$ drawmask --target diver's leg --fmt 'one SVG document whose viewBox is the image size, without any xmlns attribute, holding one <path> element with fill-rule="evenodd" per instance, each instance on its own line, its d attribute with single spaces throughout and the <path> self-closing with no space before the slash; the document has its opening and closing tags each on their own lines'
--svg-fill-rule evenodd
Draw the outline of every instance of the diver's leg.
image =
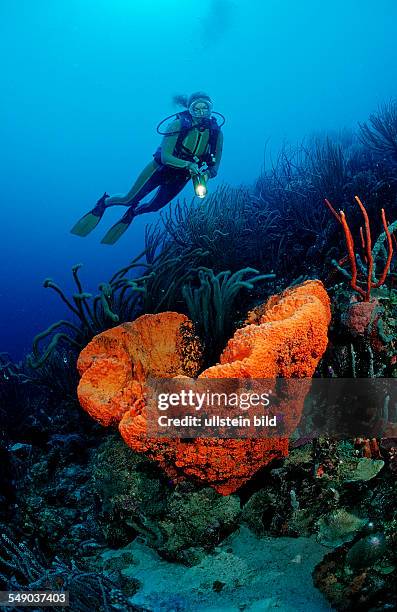
<svg viewBox="0 0 397 612">
<path fill-rule="evenodd" d="M 127 211 L 119 221 L 108 230 L 101 242 L 105 244 L 114 244 L 128 228 L 134 217 L 135 208 L 140 200 L 146 195 L 152 191 L 164 182 L 165 171 L 163 166 L 155 164 L 156 168 L 154 172 L 148 176 L 146 182 L 140 183 L 140 189 L 129 192 L 133 194 L 129 202 L 129 207 Z"/>
<path fill-rule="evenodd" d="M 161 182 L 162 167 L 159 166 L 154 160 L 148 164 L 141 173 L 127 194 L 123 196 L 111 196 L 106 198 L 105 205 L 106 208 L 116 205 L 135 206 L 139 203 L 138 202 L 155 188 L 158 187 Z"/>
<path fill-rule="evenodd" d="M 124 196 L 110 196 L 106 193 L 99 199 L 94 208 L 83 216 L 70 231 L 74 234 L 84 237 L 88 235 L 97 225 L 105 212 L 106 208 L 117 204 L 129 206 L 136 206 L 140 199 L 149 193 L 161 183 L 161 168 L 155 161 L 151 161 L 144 169 L 141 173 L 128 193 Z"/>
<path fill-rule="evenodd" d="M 139 214 L 158 210 L 172 200 L 183 188 L 189 180 L 185 174 L 181 176 L 175 176 L 171 181 L 167 175 L 167 169 L 162 169 L 156 178 L 161 178 L 162 182 L 159 189 L 154 197 L 146 204 L 141 205 L 137 207 L 131 206 L 120 220 L 107 233 L 104 237 L 101 242 L 105 244 L 114 244 L 128 228 L 135 216 Z M 138 194 L 139 198 L 143 197 L 142 190 Z"/>
<path fill-rule="evenodd" d="M 134 216 L 135 216 L 149 212 L 154 212 L 162 208 L 181 192 L 189 180 L 185 175 L 175 177 L 175 178 L 172 182 L 168 182 L 160 186 L 160 188 L 155 195 L 149 202 L 139 205 L 134 211 Z"/>
</svg>

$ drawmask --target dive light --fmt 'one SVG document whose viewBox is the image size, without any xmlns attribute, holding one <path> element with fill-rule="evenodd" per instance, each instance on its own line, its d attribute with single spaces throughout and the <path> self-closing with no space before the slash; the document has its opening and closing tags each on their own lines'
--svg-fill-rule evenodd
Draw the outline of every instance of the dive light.
<svg viewBox="0 0 397 612">
<path fill-rule="evenodd" d="M 205 178 L 203 174 L 196 174 L 192 177 L 194 189 L 196 196 L 197 196 L 202 199 L 203 197 L 204 199 L 207 194 L 207 186 Z"/>
</svg>

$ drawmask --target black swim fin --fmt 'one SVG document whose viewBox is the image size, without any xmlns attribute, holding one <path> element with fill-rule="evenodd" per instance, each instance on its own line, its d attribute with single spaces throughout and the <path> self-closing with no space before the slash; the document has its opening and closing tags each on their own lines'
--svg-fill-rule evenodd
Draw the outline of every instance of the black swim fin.
<svg viewBox="0 0 397 612">
<path fill-rule="evenodd" d="M 71 233 L 83 237 L 87 236 L 97 225 L 101 219 L 106 209 L 105 201 L 109 196 L 106 191 L 98 201 L 95 207 L 91 211 L 87 213 L 75 224 L 71 230 Z"/>
<path fill-rule="evenodd" d="M 118 222 L 111 227 L 101 241 L 101 243 L 110 245 L 115 244 L 128 228 L 135 217 L 134 211 L 131 207 Z"/>
</svg>

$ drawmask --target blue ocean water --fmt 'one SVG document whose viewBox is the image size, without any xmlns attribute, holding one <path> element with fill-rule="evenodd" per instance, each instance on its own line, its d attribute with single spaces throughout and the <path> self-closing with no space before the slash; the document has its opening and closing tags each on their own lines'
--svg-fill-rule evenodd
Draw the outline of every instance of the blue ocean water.
<svg viewBox="0 0 397 612">
<path fill-rule="evenodd" d="M 29 350 L 34 335 L 68 313 L 58 297 L 42 287 L 43 278 L 50 277 L 72 291 L 71 265 L 83 262 L 82 277 L 86 290 L 92 290 L 142 249 L 145 224 L 155 221 L 159 213 L 138 217 L 126 235 L 113 248 L 99 243 L 104 233 L 125 211 L 116 207 L 107 213 L 99 228 L 84 240 L 70 234 L 69 229 L 106 189 L 110 194 L 126 192 L 158 146 L 157 122 L 177 109 L 172 104 L 173 94 L 204 90 L 212 95 L 216 108 L 226 116 L 224 153 L 220 172 L 210 189 L 223 182 L 236 185 L 253 183 L 263 166 L 265 143 L 274 154 L 284 141 L 295 142 L 312 133 L 353 128 L 385 101 L 396 95 L 397 69 L 397 46 L 395 42 L 396 0 L 340 0 L 321 4 L 315 1 L 265 0 L 162 0 L 143 2 L 124 0 L 0 0 L 0 62 L 1 70 L 0 123 L 1 275 L 0 298 L 0 351 L 8 351 L 15 360 Z M 190 199 L 193 192 L 188 184 L 183 195 Z"/>
</svg>

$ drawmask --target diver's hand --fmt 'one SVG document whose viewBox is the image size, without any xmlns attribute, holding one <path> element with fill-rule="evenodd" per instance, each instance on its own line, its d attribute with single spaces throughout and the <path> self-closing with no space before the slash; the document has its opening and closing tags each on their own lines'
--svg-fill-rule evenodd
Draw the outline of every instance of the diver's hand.
<svg viewBox="0 0 397 612">
<path fill-rule="evenodd" d="M 186 166 L 192 176 L 200 174 L 200 170 L 198 164 L 193 162 L 189 162 L 187 166 Z"/>
</svg>

